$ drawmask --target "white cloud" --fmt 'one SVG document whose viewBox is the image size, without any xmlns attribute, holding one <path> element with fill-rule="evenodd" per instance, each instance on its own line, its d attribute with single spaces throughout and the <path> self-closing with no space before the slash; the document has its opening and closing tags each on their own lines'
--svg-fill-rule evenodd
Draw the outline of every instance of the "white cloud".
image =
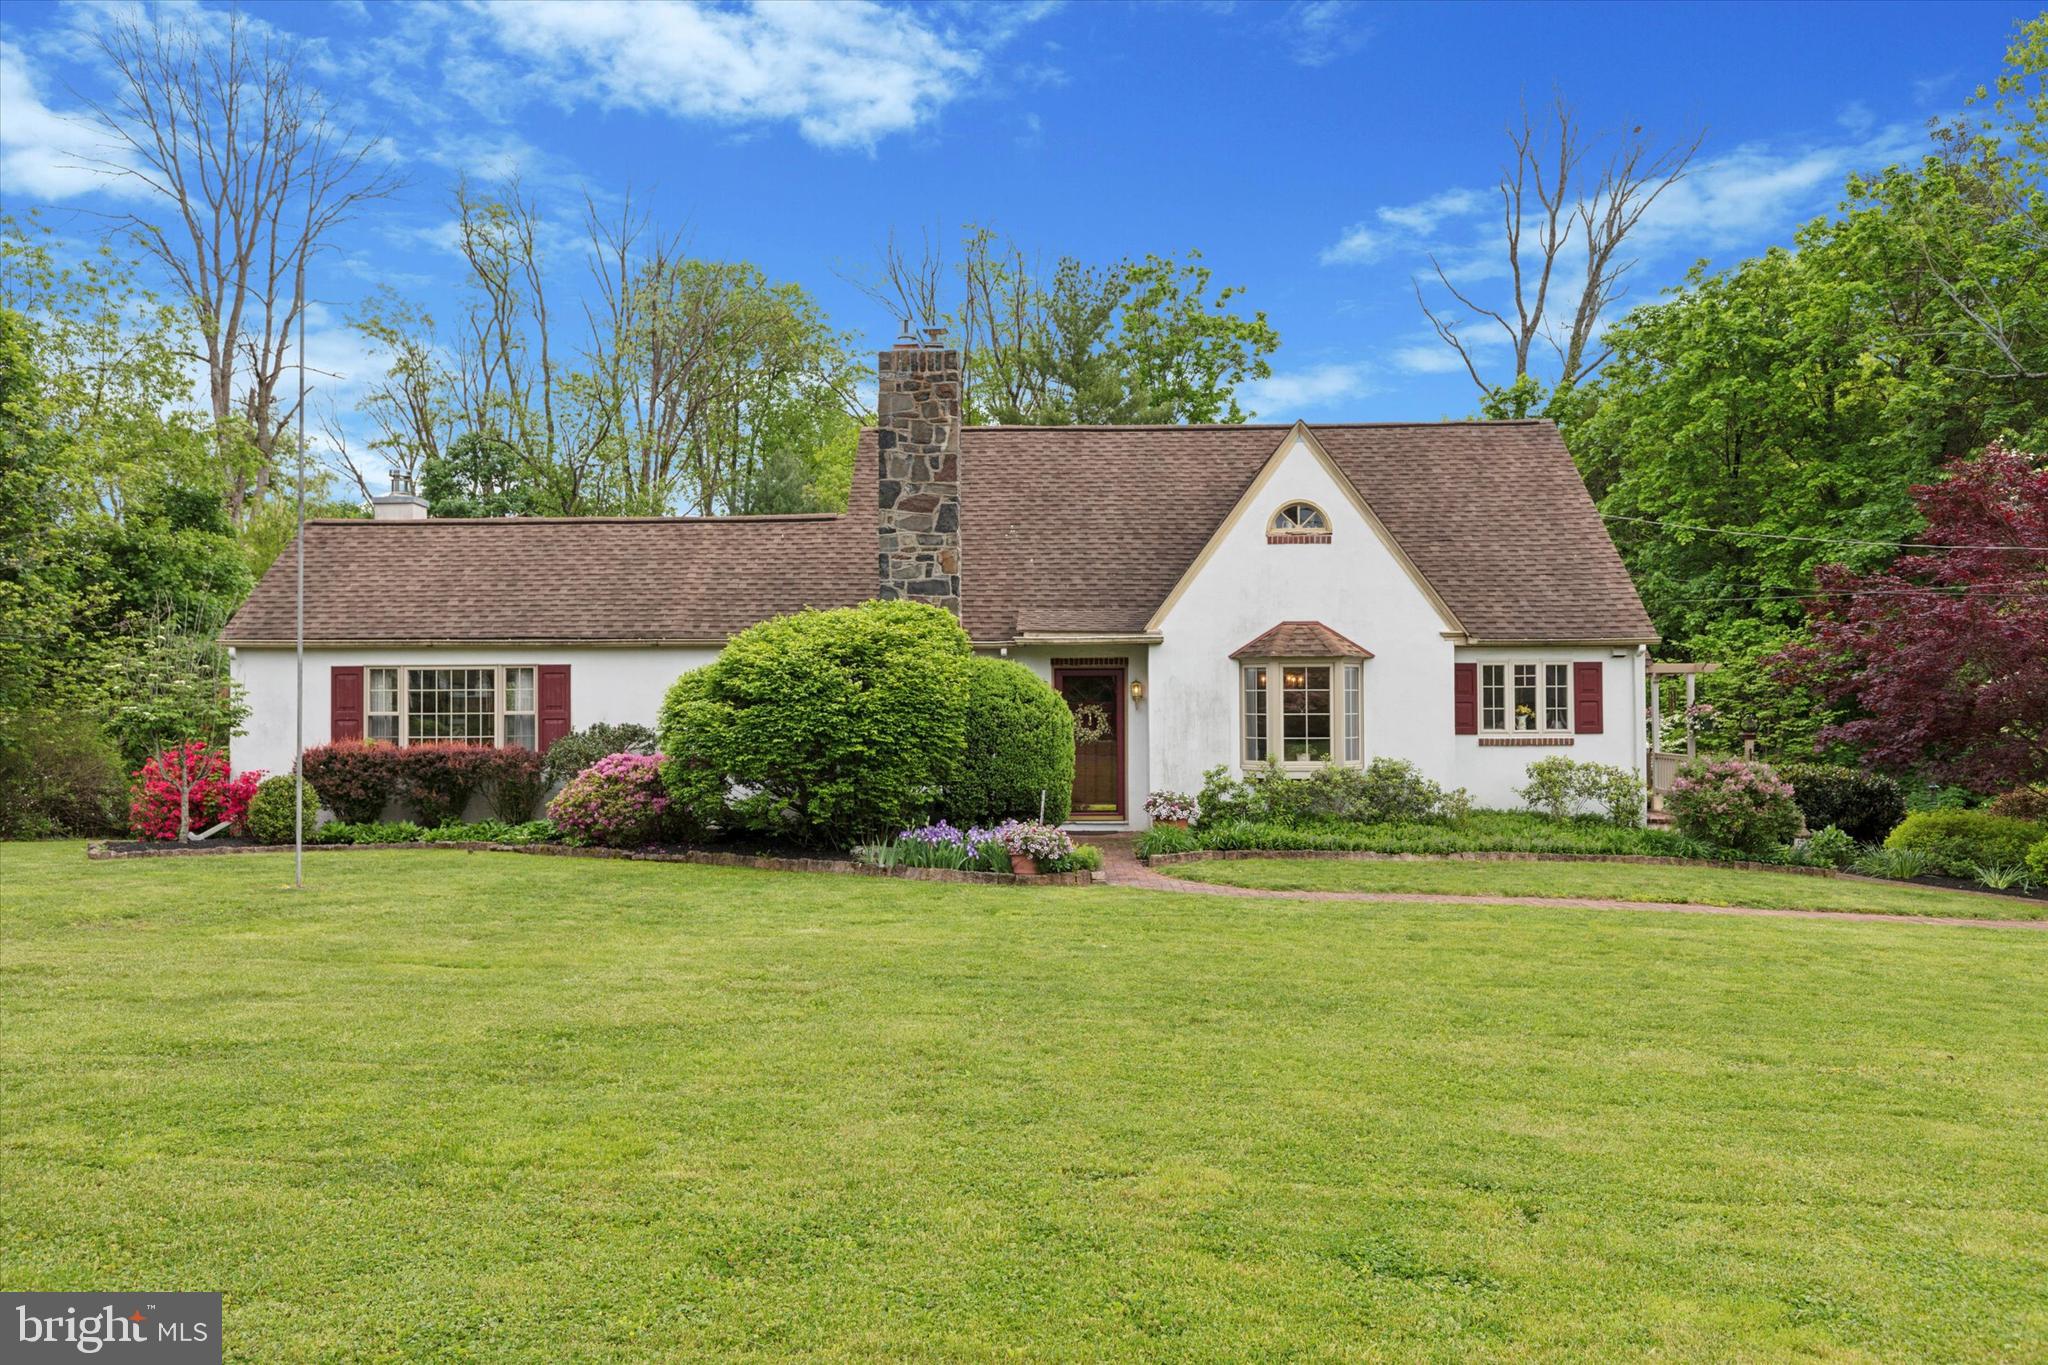
<svg viewBox="0 0 2048 1365">
<path fill-rule="evenodd" d="M 1297 371 L 1277 372 L 1266 379 L 1251 381 L 1240 390 L 1240 399 L 1245 407 L 1268 420 L 1286 420 L 1306 410 L 1361 397 L 1371 392 L 1370 367 L 1361 363 L 1328 362 Z"/>
<path fill-rule="evenodd" d="M 1345 229 L 1338 241 L 1320 253 L 1319 260 L 1323 264 L 1370 264 L 1397 247 L 1424 248 L 1430 235 L 1446 220 L 1471 215 L 1487 203 L 1486 197 L 1473 189 L 1454 188 L 1406 205 L 1381 206 L 1373 213 L 1376 223 L 1358 222 Z"/>
<path fill-rule="evenodd" d="M 1389 235 L 1361 223 L 1348 227 L 1336 242 L 1319 254 L 1319 262 L 1324 265 L 1369 263 L 1380 258 L 1392 243 Z"/>
<path fill-rule="evenodd" d="M 1631 246 L 1646 254 L 1664 247 L 1688 250 L 1742 248 L 1766 239 L 1789 238 L 1792 227 L 1835 202 L 1847 176 L 1855 172 L 1875 172 L 1890 164 L 1912 161 L 1927 150 L 1926 131 L 1912 124 L 1893 124 L 1847 142 L 1781 146 L 1759 143 L 1745 144 L 1702 163 L 1658 200 L 1631 238 Z"/>
<path fill-rule="evenodd" d="M 496 3 L 482 5 L 505 52 L 530 64 L 554 97 L 566 104 L 592 94 L 605 106 L 725 123 L 791 122 L 809 142 L 832 148 L 871 148 L 882 138 L 917 128 L 970 89 L 983 74 L 984 58 L 971 33 L 931 27 L 919 11 L 886 7 L 871 0 L 843 0 L 837 4 L 757 3 L 740 8 L 701 7 L 672 0 Z M 1042 9 L 1019 15 L 1004 11 L 986 38 L 1000 43 Z"/>
<path fill-rule="evenodd" d="M 1314 67 L 1326 65 L 1363 47 L 1372 35 L 1372 29 L 1361 21 L 1362 8 L 1348 0 L 1298 0 L 1286 10 L 1282 21 L 1291 58 L 1299 65 Z"/>
<path fill-rule="evenodd" d="M 96 192 L 132 197 L 142 188 L 105 163 L 125 164 L 104 143 L 106 135 L 94 129 L 84 114 L 59 112 L 44 103 L 39 81 L 26 53 L 15 44 L 0 42 L 0 193 L 49 203 Z"/>
</svg>

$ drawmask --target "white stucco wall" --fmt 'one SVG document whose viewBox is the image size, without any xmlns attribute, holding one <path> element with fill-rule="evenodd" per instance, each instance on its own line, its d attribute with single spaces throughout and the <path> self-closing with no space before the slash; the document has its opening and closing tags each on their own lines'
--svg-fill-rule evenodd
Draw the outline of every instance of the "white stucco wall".
<svg viewBox="0 0 2048 1365">
<path fill-rule="evenodd" d="M 1298 439 L 1283 455 L 1272 477 L 1159 625 L 1165 641 L 1151 648 L 1151 787 L 1195 792 L 1205 770 L 1222 762 L 1241 772 L 1238 666 L 1229 655 L 1282 620 L 1317 620 L 1374 652 L 1363 668 L 1363 758 L 1392 757 L 1411 761 L 1436 782 L 1467 789 L 1479 807 L 1513 807 L 1529 761 L 1554 754 L 1643 770 L 1644 756 L 1640 720 L 1643 654 L 1638 647 L 1489 648 L 1455 645 L 1444 636 L 1449 625 L 1321 460 Z M 1603 664 L 1603 733 L 1573 736 L 1570 746 L 1535 748 L 1481 746 L 1477 737 L 1454 734 L 1454 662 L 1481 659 L 1596 660 Z M 1308 500 L 1322 509 L 1332 524 L 1331 544 L 1267 544 L 1267 527 L 1275 510 L 1293 500 Z"/>
<path fill-rule="evenodd" d="M 717 651 L 706 649 L 608 648 L 544 648 L 511 645 L 505 648 L 365 650 L 306 650 L 305 741 L 309 748 L 330 739 L 330 669 L 334 666 L 377 666 L 456 667 L 567 664 L 571 667 L 571 727 L 576 730 L 597 722 L 654 724 L 667 687 L 683 672 L 712 661 Z M 251 711 L 245 733 L 232 742 L 234 768 L 289 772 L 293 756 L 294 656 L 290 649 L 243 649 L 234 651 L 233 674 L 247 689 Z"/>
<path fill-rule="evenodd" d="M 1513 789 L 1524 784 L 1527 764 L 1544 757 L 1563 756 L 1578 762 L 1598 762 L 1644 774 L 1646 758 L 1642 719 L 1645 651 L 1640 647 L 1531 647 L 1521 648 L 1459 647 L 1455 652 L 1456 662 L 1536 662 L 1543 663 L 1597 661 L 1602 665 L 1602 733 L 1571 735 L 1569 745 L 1533 747 L 1483 745 L 1484 736 L 1453 735 L 1455 784 L 1467 789 L 1477 807 L 1516 808 L 1522 804 Z M 1451 684 L 1447 669 L 1444 685 L 1448 702 Z"/>
<path fill-rule="evenodd" d="M 1248 512 L 1229 532 L 1160 625 L 1165 642 L 1152 648 L 1152 786 L 1194 793 L 1205 769 L 1223 762 L 1241 770 L 1238 665 L 1229 655 L 1282 620 L 1317 620 L 1373 652 L 1363 671 L 1364 757 L 1392 756 L 1413 762 L 1439 782 L 1455 778 L 1452 726 L 1452 645 L 1442 636 L 1448 625 L 1320 459 L 1297 438 Z M 1267 525 L 1280 506 L 1303 499 L 1320 507 L 1332 523 L 1330 544 L 1267 544 Z"/>
</svg>

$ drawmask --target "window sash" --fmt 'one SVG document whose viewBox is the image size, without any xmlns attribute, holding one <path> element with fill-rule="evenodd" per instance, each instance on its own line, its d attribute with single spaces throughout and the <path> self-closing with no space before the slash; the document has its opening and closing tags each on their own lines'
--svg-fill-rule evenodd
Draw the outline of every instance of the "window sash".
<svg viewBox="0 0 2048 1365">
<path fill-rule="evenodd" d="M 1344 704 L 1344 759 L 1346 763 L 1357 764 L 1362 760 L 1362 665 L 1344 665 L 1343 672 Z"/>
<path fill-rule="evenodd" d="M 1508 660 L 1479 664 L 1480 697 L 1479 731 L 1483 734 L 1527 734 L 1558 735 L 1575 733 L 1571 683 L 1572 665 L 1568 662 L 1525 660 Z"/>
<path fill-rule="evenodd" d="M 372 665 L 365 669 L 365 739 L 404 747 L 416 743 L 457 742 L 493 747 L 537 747 L 537 665 L 434 666 Z"/>
<path fill-rule="evenodd" d="M 1247 666 L 1242 669 L 1242 711 L 1244 718 L 1244 759 L 1247 764 L 1263 763 L 1268 756 L 1268 670 L 1261 666 Z"/>
</svg>

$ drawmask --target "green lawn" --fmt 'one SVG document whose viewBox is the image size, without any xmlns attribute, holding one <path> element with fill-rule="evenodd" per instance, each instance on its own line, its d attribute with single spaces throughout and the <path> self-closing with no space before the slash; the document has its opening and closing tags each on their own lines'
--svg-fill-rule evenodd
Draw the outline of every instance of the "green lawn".
<svg viewBox="0 0 2048 1365">
<path fill-rule="evenodd" d="M 2043 1359 L 2048 1346 L 2048 935 L 2021 930 L 1556 910 L 1262 901 L 1091 888 L 1024 890 L 456 852 L 314 854 L 299 895 L 280 856 L 89 864 L 76 846 L 0 846 L 0 1282 L 9 1288 L 221 1288 L 233 1360 L 823 1358 L 1780 1360 Z"/>
<path fill-rule="evenodd" d="M 2048 903 L 2014 897 L 1998 898 L 1899 884 L 1698 866 L 1547 862 L 1411 862 L 1328 859 L 1248 859 L 1161 865 L 1157 870 L 1189 881 L 1277 890 L 1378 892 L 1583 898 L 1783 909 L 1803 909 L 1991 919 L 2048 919 Z"/>
</svg>

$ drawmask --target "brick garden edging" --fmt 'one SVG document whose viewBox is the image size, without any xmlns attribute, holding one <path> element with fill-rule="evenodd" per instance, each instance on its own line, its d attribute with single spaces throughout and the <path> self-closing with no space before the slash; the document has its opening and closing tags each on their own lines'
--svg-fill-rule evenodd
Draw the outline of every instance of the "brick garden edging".
<svg viewBox="0 0 2048 1365">
<path fill-rule="evenodd" d="M 434 850 L 501 853 L 691 864 L 790 872 L 831 873 L 948 883 L 1038 886 L 1083 886 L 1095 884 L 1096 874 L 1086 871 L 1040 874 L 1033 876 L 937 868 L 879 868 L 841 858 L 790 858 L 711 851 L 635 851 L 542 844 L 517 845 L 471 841 L 436 841 L 432 842 L 304 845 L 307 852 Z M 87 844 L 87 858 L 95 860 L 292 853 L 292 845 L 229 845 L 114 849 L 102 840 Z"/>
<path fill-rule="evenodd" d="M 1359 850 L 1280 850 L 1230 849 L 1157 854 L 1141 860 L 1153 867 L 1179 863 L 1265 859 L 1417 862 L 1473 861 L 1582 862 L 1646 865 L 1706 867 L 1861 880 L 1883 880 L 1857 877 L 1832 868 L 1746 861 L 1717 861 L 1656 855 L 1618 855 L 1515 851 L 1464 851 L 1435 854 L 1389 853 Z"/>
</svg>

